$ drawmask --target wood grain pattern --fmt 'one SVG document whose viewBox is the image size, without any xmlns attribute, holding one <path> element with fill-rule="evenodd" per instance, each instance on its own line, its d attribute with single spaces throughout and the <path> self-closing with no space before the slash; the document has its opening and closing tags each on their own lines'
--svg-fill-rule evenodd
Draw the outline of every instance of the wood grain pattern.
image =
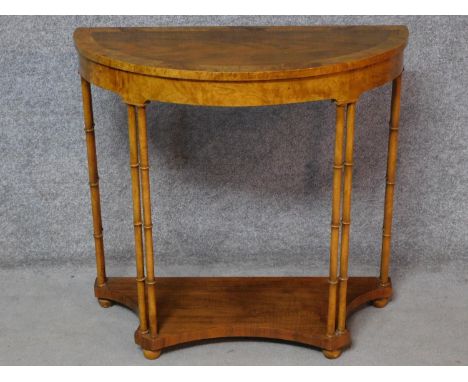
<svg viewBox="0 0 468 382">
<path fill-rule="evenodd" d="M 378 26 L 322 27 L 312 27 L 222 28 L 80 28 L 75 31 L 74 40 L 80 55 L 80 74 L 94 84 L 117 93 L 129 104 L 143 104 L 151 100 L 184 104 L 220 106 L 258 106 L 332 99 L 342 102 L 354 101 L 365 91 L 384 84 L 398 76 L 403 68 L 403 50 L 407 43 L 408 32 L 405 26 Z"/>
<path fill-rule="evenodd" d="M 356 69 L 382 61 L 402 51 L 407 44 L 408 32 L 406 26 L 311 26 L 295 27 L 275 26 L 271 27 L 208 27 L 132 28 L 79 28 L 75 31 L 74 38 L 76 46 L 81 55 L 99 64 L 130 72 L 160 77 L 180 79 L 230 81 L 268 80 L 297 78 L 316 76 Z"/>
<path fill-rule="evenodd" d="M 408 29 L 403 26 L 313 26 L 305 27 L 88 28 L 78 28 L 73 36 L 79 55 L 94 230 L 97 271 L 95 293 L 102 307 L 109 307 L 115 301 L 138 312 L 140 324 L 135 334 L 135 341 L 141 345 L 145 358 L 156 359 L 164 348 L 183 343 L 221 337 L 260 337 L 299 342 L 321 348 L 327 358 L 336 358 L 351 341 L 346 319 L 351 312 L 370 301 L 377 307 L 385 307 L 392 293 L 389 271 L 391 228 L 397 152 L 397 139 L 404 49 L 408 39 Z M 155 277 L 146 115 L 145 104 L 156 101 L 209 106 L 258 106 L 313 101 L 326 99 L 335 101 L 336 111 L 329 277 L 245 278 L 161 278 Z M 348 277 L 355 106 L 360 94 L 390 81 L 393 85 L 380 277 Z M 136 264 L 137 278 L 106 278 L 90 83 L 118 94 L 127 105 L 128 115 Z"/>
<path fill-rule="evenodd" d="M 328 279 L 323 277 L 157 277 L 155 283 L 157 296 L 158 316 L 158 333 L 156 337 L 136 331 L 134 340 L 145 349 L 155 351 L 179 344 L 201 340 L 228 337 L 257 337 L 279 339 L 307 344 L 329 350 L 340 349 L 350 344 L 350 337 L 348 332 L 331 337 L 326 335 L 327 319 L 327 304 Z M 391 285 L 380 287 L 378 277 L 350 277 L 349 282 L 347 308 L 348 315 L 363 305 L 375 299 L 390 298 L 392 292 Z M 138 308 L 136 286 L 133 278 L 110 278 L 104 287 L 95 286 L 96 297 L 108 299 L 125 306 L 137 312 Z"/>
</svg>

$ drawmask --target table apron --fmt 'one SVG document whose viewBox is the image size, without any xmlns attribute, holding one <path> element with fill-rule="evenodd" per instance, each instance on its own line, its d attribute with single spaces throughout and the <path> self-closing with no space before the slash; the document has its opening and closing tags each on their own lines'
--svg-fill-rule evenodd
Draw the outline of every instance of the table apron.
<svg viewBox="0 0 468 382">
<path fill-rule="evenodd" d="M 80 75 L 91 83 L 97 86 L 119 94 L 127 104 L 140 105 L 150 101 L 155 101 L 204 106 L 223 106 L 232 107 L 273 105 L 325 100 L 335 100 L 341 103 L 355 102 L 363 92 L 383 85 L 395 79 L 403 70 L 403 52 L 387 60 L 361 68 L 322 76 L 276 80 L 250 81 L 241 82 L 237 81 L 203 81 L 157 77 L 124 71 L 96 63 L 80 56 Z"/>
</svg>

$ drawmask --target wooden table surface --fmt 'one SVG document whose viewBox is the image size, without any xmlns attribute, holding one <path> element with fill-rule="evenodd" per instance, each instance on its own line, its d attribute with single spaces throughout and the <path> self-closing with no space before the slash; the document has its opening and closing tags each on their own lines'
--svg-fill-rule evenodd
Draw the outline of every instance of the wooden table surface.
<svg viewBox="0 0 468 382">
<path fill-rule="evenodd" d="M 126 103 L 141 104 L 152 100 L 167 102 L 198 105 L 229 106 L 257 106 L 332 99 L 344 102 L 357 99 L 363 92 L 391 81 L 402 72 L 403 51 L 407 43 L 408 31 L 405 26 L 318 26 L 280 27 L 180 27 L 148 28 L 78 28 L 74 35 L 75 44 L 80 56 L 80 71 L 82 76 L 90 82 L 120 94 Z"/>
<path fill-rule="evenodd" d="M 408 34 L 407 28 L 403 26 L 308 26 L 303 27 L 223 27 L 121 28 L 79 28 L 75 33 L 76 46 L 82 55 L 98 63 L 127 71 L 156 76 L 185 79 L 237 81 L 294 78 L 314 76 L 349 70 L 369 65 L 383 60 L 402 51 L 406 45 Z"/>
</svg>

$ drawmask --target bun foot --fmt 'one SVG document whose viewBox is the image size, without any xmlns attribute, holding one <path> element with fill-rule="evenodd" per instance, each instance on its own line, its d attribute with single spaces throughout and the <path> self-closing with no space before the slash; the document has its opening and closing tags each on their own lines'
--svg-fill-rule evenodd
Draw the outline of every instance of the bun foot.
<svg viewBox="0 0 468 382">
<path fill-rule="evenodd" d="M 334 359 L 338 358 L 341 355 L 342 351 L 343 350 L 322 350 L 323 353 L 326 358 L 330 359 Z"/>
<path fill-rule="evenodd" d="M 149 360 L 154 360 L 160 357 L 161 351 L 155 351 L 145 350 L 144 348 L 143 353 L 144 357 Z"/>
<path fill-rule="evenodd" d="M 103 308 L 107 308 L 111 307 L 114 303 L 112 301 L 104 299 L 98 299 L 98 301 L 99 305 Z"/>
<path fill-rule="evenodd" d="M 388 298 L 384 298 L 382 299 L 374 300 L 372 303 L 374 307 L 378 308 L 382 308 L 386 306 L 388 304 L 389 300 Z"/>
</svg>

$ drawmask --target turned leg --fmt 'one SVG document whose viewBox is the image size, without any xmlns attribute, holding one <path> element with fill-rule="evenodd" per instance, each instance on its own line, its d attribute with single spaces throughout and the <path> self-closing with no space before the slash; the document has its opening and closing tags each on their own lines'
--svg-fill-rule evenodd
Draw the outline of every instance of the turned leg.
<svg viewBox="0 0 468 382">
<path fill-rule="evenodd" d="M 381 256 L 380 279 L 380 284 L 383 288 L 389 284 L 389 267 L 391 247 L 391 235 L 393 211 L 393 201 L 396 172 L 397 155 L 398 145 L 398 130 L 400 111 L 400 104 L 401 84 L 402 74 L 393 81 L 392 93 L 390 125 L 388 149 L 385 198 Z M 387 303 L 389 299 L 382 299 L 374 302 L 375 307 L 384 307 Z"/>
<path fill-rule="evenodd" d="M 106 282 L 106 277 L 104 253 L 103 235 L 100 200 L 99 181 L 95 141 L 93 112 L 91 90 L 89 82 L 81 77 L 81 83 L 86 140 L 88 164 L 89 182 L 91 198 L 91 202 L 95 248 L 96 263 L 97 271 L 97 286 L 103 286 Z M 103 307 L 108 307 L 112 305 L 111 301 L 103 299 L 99 299 L 99 304 Z"/>
<path fill-rule="evenodd" d="M 331 337 L 335 335 L 336 321 L 337 282 L 338 253 L 339 245 L 340 221 L 340 208 L 343 162 L 343 143 L 344 133 L 345 105 L 337 102 L 336 109 L 336 118 L 334 156 L 333 175 L 332 198 L 331 236 L 330 241 L 330 258 L 329 281 L 328 313 L 327 318 L 327 335 Z"/>
<path fill-rule="evenodd" d="M 353 162 L 354 129 L 355 113 L 355 103 L 349 103 L 347 107 L 346 124 L 346 137 L 345 150 L 344 173 L 343 198 L 342 205 L 342 223 L 341 241 L 340 264 L 339 289 L 339 299 L 338 316 L 337 333 L 341 334 L 346 331 L 347 286 L 348 274 L 349 240 L 351 218 L 351 198 L 352 184 Z"/>
<path fill-rule="evenodd" d="M 144 334 L 148 331 L 146 307 L 145 286 L 145 280 L 143 247 L 142 224 L 140 190 L 140 169 L 138 149 L 138 133 L 137 131 L 135 105 L 127 105 L 128 115 L 128 128 L 129 140 L 130 162 L 130 167 L 132 186 L 133 214 L 134 234 L 135 247 L 137 296 L 138 300 L 139 326 L 139 331 Z"/>
<path fill-rule="evenodd" d="M 157 323 L 156 300 L 155 288 L 154 265 L 152 225 L 150 188 L 148 149 L 147 138 L 146 115 L 145 105 L 137 105 L 138 129 L 138 137 L 140 152 L 140 163 L 141 185 L 143 208 L 143 218 L 145 247 L 146 269 L 146 287 L 148 307 L 149 330 L 152 337 L 157 336 Z M 149 354 L 149 351 L 144 351 Z"/>
</svg>

